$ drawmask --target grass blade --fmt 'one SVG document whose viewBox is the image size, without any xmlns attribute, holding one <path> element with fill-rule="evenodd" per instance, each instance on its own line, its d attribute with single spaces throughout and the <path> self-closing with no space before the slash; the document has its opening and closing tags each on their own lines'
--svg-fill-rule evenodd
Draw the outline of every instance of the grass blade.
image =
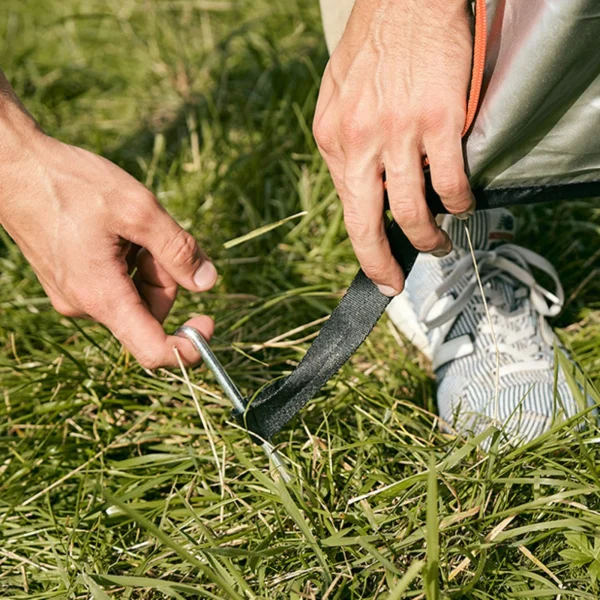
<svg viewBox="0 0 600 600">
<path fill-rule="evenodd" d="M 244 243 L 271 231 L 292 220 L 303 216 L 307 214 L 306 211 L 303 211 L 284 218 L 278 221 L 260 227 L 246 234 L 225 242 L 223 245 L 225 249 L 229 249 Z"/>
<path fill-rule="evenodd" d="M 86 574 L 82 574 L 81 578 L 84 583 L 88 588 L 93 599 L 94 600 L 113 600 L 91 577 Z"/>
<path fill-rule="evenodd" d="M 213 571 L 157 527 L 137 511 L 110 494 L 104 489 L 104 496 L 109 503 L 113 504 L 119 508 L 134 521 L 164 544 L 176 552 L 180 557 L 196 567 L 200 571 L 211 581 L 228 593 L 230 598 L 237 600 L 244 598 L 225 581 Z"/>
<path fill-rule="evenodd" d="M 425 590 L 427 600 L 439 600 L 439 534 L 437 473 L 434 454 L 431 452 L 429 462 L 429 470 L 427 486 L 427 514 L 426 518 L 427 542 L 427 562 L 425 578 Z"/>
<path fill-rule="evenodd" d="M 406 572 L 395 586 L 390 592 L 385 600 L 400 600 L 404 597 L 404 593 L 412 582 L 421 572 L 426 563 L 425 561 L 417 560 L 412 563 Z"/>
</svg>

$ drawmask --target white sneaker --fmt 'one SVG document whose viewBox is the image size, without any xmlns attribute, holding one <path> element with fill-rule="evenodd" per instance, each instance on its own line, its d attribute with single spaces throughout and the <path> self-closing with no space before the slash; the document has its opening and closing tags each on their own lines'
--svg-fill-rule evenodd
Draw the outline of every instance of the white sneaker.
<svg viewBox="0 0 600 600">
<path fill-rule="evenodd" d="M 564 302 L 564 293 L 556 271 L 550 263 L 539 255 L 512 243 L 516 227 L 514 216 L 504 208 L 476 213 L 468 222 L 499 352 L 499 394 L 496 402 L 496 348 L 477 280 L 462 221 L 446 215 L 441 224 L 454 242 L 454 251 L 440 260 L 424 253 L 419 256 L 407 282 L 405 291 L 390 304 L 387 313 L 399 330 L 431 360 L 437 381 L 437 400 L 441 419 L 461 433 L 473 435 L 481 432 L 492 423 L 500 424 L 511 444 L 528 441 L 548 430 L 557 416 L 571 417 L 584 407 L 578 406 L 561 371 L 555 384 L 554 363 L 554 335 L 545 318 L 558 315 Z M 554 283 L 554 291 L 550 292 L 538 284 L 532 272 L 532 267 L 546 274 Z"/>
</svg>

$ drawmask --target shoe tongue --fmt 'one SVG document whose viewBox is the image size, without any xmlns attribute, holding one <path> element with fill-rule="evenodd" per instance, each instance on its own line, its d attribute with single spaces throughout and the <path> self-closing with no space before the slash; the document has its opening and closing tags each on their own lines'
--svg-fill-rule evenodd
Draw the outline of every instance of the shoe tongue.
<svg viewBox="0 0 600 600">
<path fill-rule="evenodd" d="M 477 212 L 466 221 L 469 229 L 474 249 L 489 250 L 503 243 L 513 241 L 516 231 L 516 219 L 507 209 L 500 208 Z M 449 234 L 455 247 L 468 249 L 468 243 L 464 226 L 464 222 L 450 215 L 445 215 L 440 226 Z"/>
</svg>

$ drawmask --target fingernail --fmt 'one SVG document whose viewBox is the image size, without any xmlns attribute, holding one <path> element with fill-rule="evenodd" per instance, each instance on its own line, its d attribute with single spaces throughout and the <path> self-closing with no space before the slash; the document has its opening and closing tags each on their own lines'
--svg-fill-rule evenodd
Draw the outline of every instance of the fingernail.
<svg viewBox="0 0 600 600">
<path fill-rule="evenodd" d="M 380 292 L 384 295 L 390 297 L 398 295 L 399 292 L 397 290 L 390 286 L 377 284 L 377 286 Z"/>
<path fill-rule="evenodd" d="M 476 206 L 476 202 L 475 198 L 473 194 L 471 194 L 471 204 L 469 208 L 465 211 L 461 213 L 455 215 L 458 219 L 462 220 L 466 220 L 474 214 Z"/>
<path fill-rule="evenodd" d="M 443 248 L 431 252 L 431 255 L 437 258 L 441 258 L 447 256 L 452 250 L 452 248 L 449 249 Z"/>
<path fill-rule="evenodd" d="M 195 285 L 203 291 L 211 288 L 217 280 L 217 272 L 215 267 L 212 262 L 205 259 L 195 273 L 193 279 Z"/>
<path fill-rule="evenodd" d="M 437 258 L 441 258 L 447 256 L 453 250 L 453 245 L 451 240 L 448 235 L 444 231 L 445 242 L 443 246 L 435 250 L 431 251 L 431 255 Z"/>
</svg>

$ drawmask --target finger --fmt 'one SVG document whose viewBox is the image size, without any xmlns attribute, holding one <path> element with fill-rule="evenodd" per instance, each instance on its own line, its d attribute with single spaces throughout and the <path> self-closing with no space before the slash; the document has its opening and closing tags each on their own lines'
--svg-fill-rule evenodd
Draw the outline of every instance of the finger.
<svg viewBox="0 0 600 600">
<path fill-rule="evenodd" d="M 137 268 L 136 274 L 134 277 L 134 282 L 139 293 L 150 313 L 161 323 L 165 320 L 174 302 L 177 295 L 178 287 L 176 282 L 160 265 L 146 249 L 141 249 L 137 254 L 135 263 Z"/>
<path fill-rule="evenodd" d="M 126 276 L 118 279 L 106 293 L 102 305 L 104 309 L 103 314 L 92 314 L 94 318 L 107 326 L 119 341 L 127 348 L 143 367 L 153 369 L 162 366 L 177 366 L 178 362 L 173 349 L 177 349 L 185 366 L 190 366 L 199 362 L 200 357 L 190 342 L 184 338 L 167 335 L 159 322 L 144 305 L 131 279 Z M 209 340 L 214 330 L 214 323 L 208 316 L 196 316 L 185 323 L 199 330 Z"/>
<path fill-rule="evenodd" d="M 398 151 L 384 157 L 386 174 L 386 180 L 390 209 L 394 218 L 414 247 L 418 250 L 424 252 L 431 252 L 438 256 L 446 255 L 451 251 L 452 245 L 448 235 L 438 227 L 425 200 L 425 187 L 420 154 L 414 148 Z"/>
<path fill-rule="evenodd" d="M 384 214 L 384 192 L 381 169 L 374 161 L 363 167 L 353 161 L 349 161 L 345 166 L 343 183 L 338 189 L 344 208 L 344 220 L 355 253 L 365 274 L 375 283 L 383 295 L 394 296 L 401 292 L 404 285 L 404 278 L 401 268 L 393 257 L 385 231 Z"/>
<path fill-rule="evenodd" d="M 192 235 L 180 227 L 150 193 L 140 195 L 134 208 L 123 215 L 117 226 L 117 233 L 124 238 L 146 248 L 169 275 L 179 284 L 190 291 L 201 292 L 211 289 L 215 284 L 217 277 L 216 269 L 198 245 Z"/>
<path fill-rule="evenodd" d="M 460 218 L 465 219 L 472 215 L 475 209 L 475 202 L 465 170 L 463 152 L 460 134 L 440 136 L 425 141 L 426 150 L 429 158 L 432 184 L 447 210 Z"/>
</svg>

